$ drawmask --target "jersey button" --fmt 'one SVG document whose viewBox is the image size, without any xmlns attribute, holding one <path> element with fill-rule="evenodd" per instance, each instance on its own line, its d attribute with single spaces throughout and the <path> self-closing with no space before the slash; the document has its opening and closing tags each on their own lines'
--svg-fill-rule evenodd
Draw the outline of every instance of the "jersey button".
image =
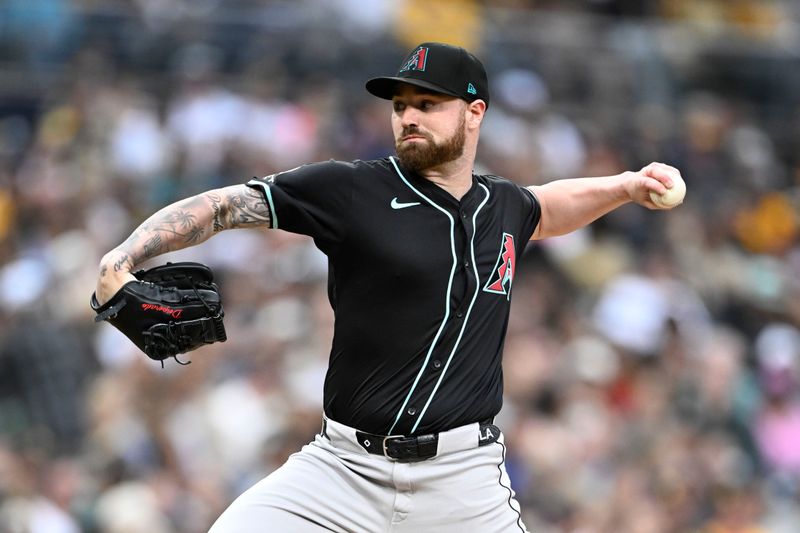
<svg viewBox="0 0 800 533">
<path fill-rule="evenodd" d="M 416 408 L 412 407 L 409 407 L 407 410 L 407 414 L 411 416 L 415 415 L 416 413 Z"/>
<path fill-rule="evenodd" d="M 440 369 L 442 365 L 441 361 L 437 359 L 433 361 L 433 367 L 436 369 Z"/>
<path fill-rule="evenodd" d="M 462 218 L 466 219 L 467 217 L 468 216 L 466 212 L 462 212 L 461 214 Z"/>
<path fill-rule="evenodd" d="M 458 311 L 456 314 L 456 315 L 458 318 L 462 318 L 463 317 L 463 313 L 462 311 Z"/>
<path fill-rule="evenodd" d="M 463 262 L 465 268 L 469 268 L 470 266 L 470 262 L 467 260 L 465 260 L 464 263 Z"/>
</svg>

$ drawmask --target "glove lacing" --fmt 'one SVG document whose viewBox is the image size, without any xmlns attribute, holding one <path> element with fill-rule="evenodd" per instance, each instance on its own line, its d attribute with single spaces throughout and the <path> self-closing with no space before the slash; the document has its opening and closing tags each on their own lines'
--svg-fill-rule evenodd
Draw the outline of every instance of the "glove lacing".
<svg viewBox="0 0 800 533">
<path fill-rule="evenodd" d="M 171 320 L 168 324 L 169 328 L 170 336 L 175 338 L 175 340 L 179 347 L 188 345 L 191 340 L 191 337 L 187 335 L 178 335 L 174 330 L 175 322 Z M 209 316 L 215 316 L 218 317 L 218 314 L 214 315 L 215 311 L 206 301 L 199 292 L 192 276 L 186 276 L 197 298 L 209 312 Z M 179 365 L 186 366 L 192 363 L 190 361 L 181 361 L 176 354 L 172 356 Z M 168 343 L 169 342 L 166 336 L 159 333 L 153 333 L 153 337 L 159 337 Z M 163 370 L 164 366 L 164 359 L 161 359 L 160 362 Z"/>
</svg>

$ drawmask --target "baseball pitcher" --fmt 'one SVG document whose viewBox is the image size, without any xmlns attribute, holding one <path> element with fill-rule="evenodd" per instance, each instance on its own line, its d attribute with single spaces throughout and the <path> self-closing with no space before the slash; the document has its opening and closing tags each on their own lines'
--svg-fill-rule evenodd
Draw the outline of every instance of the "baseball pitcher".
<svg viewBox="0 0 800 533">
<path fill-rule="evenodd" d="M 366 90 L 387 102 L 397 154 L 373 161 L 322 161 L 245 183 L 203 193 L 161 209 L 102 259 L 94 304 L 105 319 L 115 316 L 115 302 L 128 301 L 130 336 L 143 336 L 158 345 L 150 350 L 162 358 L 223 339 L 221 303 L 205 273 L 177 288 L 162 285 L 146 294 L 135 268 L 143 260 L 207 240 L 218 231 L 258 226 L 309 235 L 330 260 L 330 299 L 337 318 L 325 384 L 321 432 L 282 466 L 237 498 L 210 529 L 213 533 L 334 532 L 500 532 L 527 531 L 504 465 L 506 450 L 501 429 L 493 424 L 502 404 L 503 379 L 500 366 L 516 270 L 527 241 L 562 236 L 631 201 L 650 209 L 667 209 L 677 204 L 653 202 L 682 181 L 677 169 L 655 162 L 638 171 L 605 177 L 560 180 L 526 188 L 498 176 L 473 172 L 482 120 L 490 104 L 489 85 L 483 64 L 469 51 L 442 43 L 421 43 L 401 62 L 395 76 L 375 78 L 366 83 Z M 161 308 L 162 321 L 136 321 L 160 306 L 174 312 L 179 299 L 151 302 L 145 310 L 141 297 L 165 298 L 180 289 L 193 298 L 203 324 L 176 326 L 180 321 Z"/>
</svg>

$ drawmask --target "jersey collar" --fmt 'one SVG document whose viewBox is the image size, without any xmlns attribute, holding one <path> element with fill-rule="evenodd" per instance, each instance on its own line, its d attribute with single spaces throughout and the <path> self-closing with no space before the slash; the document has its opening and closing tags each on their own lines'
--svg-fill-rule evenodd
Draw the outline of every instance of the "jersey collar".
<svg viewBox="0 0 800 533">
<path fill-rule="evenodd" d="M 473 203 L 479 188 L 477 178 L 473 172 L 471 187 L 459 201 L 444 189 L 421 175 L 402 166 L 398 158 L 394 157 L 395 162 L 408 180 L 417 188 L 432 199 L 441 205 L 447 205 L 457 210 Z"/>
</svg>

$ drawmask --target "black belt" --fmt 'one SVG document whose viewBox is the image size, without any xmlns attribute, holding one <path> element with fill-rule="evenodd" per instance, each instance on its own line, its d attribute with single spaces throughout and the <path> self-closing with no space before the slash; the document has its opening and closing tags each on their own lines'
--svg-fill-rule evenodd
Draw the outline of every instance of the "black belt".
<svg viewBox="0 0 800 533">
<path fill-rule="evenodd" d="M 422 461 L 435 456 L 438 451 L 439 434 L 435 433 L 409 436 L 385 436 L 356 431 L 356 438 L 363 448 L 371 454 L 384 456 L 399 462 L 413 462 Z M 500 435 L 500 429 L 488 421 L 479 424 L 479 446 L 487 445 L 497 441 Z"/>
</svg>

